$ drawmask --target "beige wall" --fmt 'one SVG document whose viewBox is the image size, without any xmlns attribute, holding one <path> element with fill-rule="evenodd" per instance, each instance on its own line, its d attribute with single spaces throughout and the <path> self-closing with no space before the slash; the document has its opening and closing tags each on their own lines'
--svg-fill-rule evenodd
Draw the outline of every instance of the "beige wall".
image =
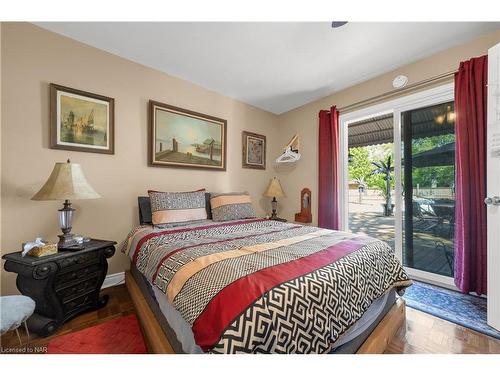
<svg viewBox="0 0 500 375">
<path fill-rule="evenodd" d="M 55 162 L 70 159 L 83 165 L 87 178 L 103 198 L 98 200 L 74 201 L 77 211 L 73 232 L 120 242 L 137 222 L 136 197 L 145 193 L 148 188 L 174 191 L 204 187 L 211 191 L 249 190 L 261 215 L 268 209 L 268 200 L 261 196 L 271 176 L 279 175 L 287 197 L 280 199 L 280 215 L 291 220 L 300 207 L 299 194 L 302 187 L 310 187 L 313 193 L 313 219 L 317 221 L 317 148 L 318 112 L 333 105 L 344 106 L 391 90 L 392 79 L 398 74 L 406 74 L 412 83 L 457 68 L 460 61 L 486 53 L 488 48 L 500 40 L 500 31 L 493 33 L 357 85 L 279 116 L 274 115 L 176 78 L 25 23 L 0 23 L 1 139 L 1 253 L 19 250 L 22 242 L 40 235 L 54 241 L 58 232 L 57 210 L 60 202 L 36 202 L 29 199 L 41 186 L 50 173 Z M 147 101 L 153 99 L 226 119 L 228 123 L 228 159 L 227 172 L 219 172 L 147 167 Z M 115 155 L 105 155 L 49 149 L 49 97 L 48 86 L 50 82 L 61 84 L 115 98 Z M 241 169 L 241 133 L 243 129 L 267 135 L 268 142 L 267 171 Z M 302 158 L 298 163 L 275 165 L 274 160 L 279 151 L 296 132 L 300 133 Z M 1 294 L 17 293 L 13 274 L 5 272 L 2 263 L 1 280 Z M 128 260 L 121 254 L 116 254 L 110 261 L 109 273 L 120 272 L 128 267 Z"/>
<path fill-rule="evenodd" d="M 62 202 L 31 202 L 30 197 L 41 187 L 57 161 L 65 161 L 69 156 L 73 162 L 80 163 L 90 183 L 103 198 L 95 200 L 75 201 L 76 215 L 73 232 L 120 242 L 137 222 L 137 196 L 145 194 L 148 188 L 173 191 L 189 190 L 204 187 L 211 191 L 249 190 L 260 215 L 264 215 L 268 200 L 261 197 L 273 172 L 272 159 L 277 148 L 277 116 L 157 71 L 25 23 L 1 23 L 2 90 L 1 196 L 2 230 L 1 247 L 2 253 L 20 250 L 21 242 L 40 236 L 52 240 L 57 240 L 58 228 L 57 210 Z M 227 172 L 147 167 L 147 105 L 149 98 L 181 107 L 227 119 L 228 145 Z M 53 150 L 49 148 L 49 86 L 51 82 L 115 98 L 115 155 L 109 155 Z M 242 130 L 266 134 L 268 143 L 267 171 L 241 169 L 241 134 Z M 4 271 L 2 262 L 1 281 L 1 294 L 17 293 L 14 275 Z M 109 273 L 121 272 L 128 267 L 128 260 L 123 254 L 116 254 L 110 261 Z"/>
<path fill-rule="evenodd" d="M 278 173 L 287 197 L 280 200 L 283 211 L 283 217 L 293 221 L 294 214 L 300 210 L 300 192 L 302 188 L 308 187 L 312 190 L 313 208 L 313 223 L 317 224 L 318 190 L 318 114 L 321 109 L 328 109 L 333 105 L 340 107 L 379 95 L 392 89 L 392 81 L 398 74 L 403 74 L 409 77 L 409 84 L 417 82 L 458 68 L 460 61 L 466 60 L 472 57 L 486 54 L 489 48 L 500 41 L 500 30 L 469 42 L 447 50 L 362 83 L 280 115 L 279 122 L 281 141 L 283 145 L 296 133 L 300 134 L 301 150 L 301 160 L 291 165 L 282 165 L 278 167 Z"/>
</svg>

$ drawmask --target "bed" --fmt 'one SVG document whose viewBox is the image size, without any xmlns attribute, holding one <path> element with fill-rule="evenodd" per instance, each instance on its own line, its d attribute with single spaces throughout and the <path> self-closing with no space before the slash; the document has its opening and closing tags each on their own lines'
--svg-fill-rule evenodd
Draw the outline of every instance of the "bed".
<svg viewBox="0 0 500 375">
<path fill-rule="evenodd" d="M 390 338 L 404 322 L 404 302 L 398 297 L 411 282 L 390 247 L 385 243 L 370 237 L 312 227 L 257 218 L 222 222 L 207 220 L 166 227 L 151 226 L 148 197 L 139 197 L 140 225 L 129 233 L 121 248 L 131 259 L 131 269 L 126 276 L 126 283 L 135 305 L 151 352 L 192 353 L 364 353 L 383 352 Z"/>
</svg>

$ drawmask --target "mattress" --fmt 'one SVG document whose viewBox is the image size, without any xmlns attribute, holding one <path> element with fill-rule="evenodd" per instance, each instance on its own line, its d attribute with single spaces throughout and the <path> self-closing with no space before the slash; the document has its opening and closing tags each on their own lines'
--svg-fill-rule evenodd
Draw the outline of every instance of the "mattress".
<svg viewBox="0 0 500 375">
<path fill-rule="evenodd" d="M 176 353 L 199 354 L 204 352 L 195 342 L 193 334 L 190 327 L 182 318 L 179 313 L 168 301 L 164 294 L 155 289 L 133 264 L 131 267 L 131 273 L 144 296 L 146 301 L 153 312 L 163 331 L 169 342 Z M 397 295 L 395 289 L 392 289 L 375 300 L 362 316 L 340 339 L 336 341 L 330 353 L 335 354 L 354 354 L 373 331 L 396 301 Z"/>
<path fill-rule="evenodd" d="M 386 243 L 366 236 L 262 219 L 252 219 L 226 222 L 205 221 L 160 228 L 141 226 L 131 231 L 121 250 L 129 256 L 136 270 L 151 288 L 159 310 L 165 317 L 180 345 L 180 351 L 192 353 L 199 352 L 222 353 L 327 353 L 340 348 L 373 325 L 387 306 L 393 289 L 402 290 L 411 283 L 393 251 Z"/>
</svg>

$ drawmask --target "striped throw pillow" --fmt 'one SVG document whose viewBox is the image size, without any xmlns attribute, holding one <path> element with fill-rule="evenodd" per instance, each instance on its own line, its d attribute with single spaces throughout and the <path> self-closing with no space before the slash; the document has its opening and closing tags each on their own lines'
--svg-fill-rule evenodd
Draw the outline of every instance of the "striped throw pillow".
<svg viewBox="0 0 500 375">
<path fill-rule="evenodd" d="M 150 190 L 148 193 L 151 201 L 152 223 L 155 225 L 176 223 L 207 219 L 205 191 L 203 190 L 192 192 L 160 192 Z"/>
<path fill-rule="evenodd" d="M 256 214 L 251 201 L 251 198 L 248 192 L 242 192 L 240 193 L 211 193 L 210 201 L 212 213 L 212 219 L 215 221 L 225 221 L 250 218 L 255 218 Z"/>
</svg>

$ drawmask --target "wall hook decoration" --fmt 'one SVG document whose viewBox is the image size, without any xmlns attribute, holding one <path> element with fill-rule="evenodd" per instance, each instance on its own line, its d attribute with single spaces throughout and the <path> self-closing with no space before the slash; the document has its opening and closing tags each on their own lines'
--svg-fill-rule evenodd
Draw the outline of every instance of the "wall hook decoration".
<svg viewBox="0 0 500 375">
<path fill-rule="evenodd" d="M 283 153 L 276 159 L 276 163 L 280 163 L 295 162 L 299 160 L 301 156 L 300 152 L 299 154 L 299 149 L 300 143 L 298 134 L 295 134 L 285 147 Z"/>
</svg>

